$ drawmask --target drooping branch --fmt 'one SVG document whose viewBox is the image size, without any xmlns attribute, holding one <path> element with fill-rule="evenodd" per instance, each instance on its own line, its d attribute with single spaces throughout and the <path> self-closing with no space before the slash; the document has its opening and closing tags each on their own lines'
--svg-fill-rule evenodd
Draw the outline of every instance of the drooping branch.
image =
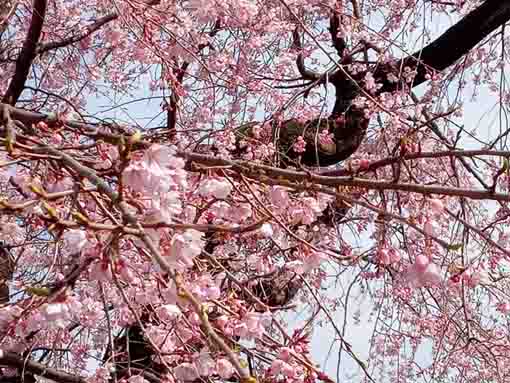
<svg viewBox="0 0 510 383">
<path fill-rule="evenodd" d="M 81 33 L 74 34 L 64 39 L 57 41 L 46 43 L 40 44 L 37 48 L 37 54 L 42 54 L 51 50 L 60 48 L 65 47 L 78 42 L 86 38 L 106 24 L 118 18 L 118 13 L 112 13 L 98 19 L 90 25 L 84 28 L 84 31 Z"/>
<path fill-rule="evenodd" d="M 510 20 L 510 1 L 487 0 L 445 32 L 438 38 L 424 48 L 405 58 L 394 62 L 391 66 L 398 71 L 402 68 L 408 67 L 416 72 L 412 85 L 414 87 L 426 81 L 428 76 L 432 71 L 441 72 L 455 63 L 497 28 L 502 26 Z M 378 92 L 390 92 L 396 90 L 400 84 L 388 81 L 389 67 L 382 66 L 373 73 L 376 80 L 384 85 Z"/>
<path fill-rule="evenodd" d="M 249 161 L 239 160 L 234 161 L 211 156 L 194 153 L 180 152 L 178 155 L 189 161 L 209 166 L 227 166 L 232 170 L 249 178 L 266 184 L 286 186 L 296 188 L 299 184 L 305 188 L 312 185 L 324 187 L 321 191 L 326 192 L 326 188 L 342 186 L 369 190 L 392 191 L 423 194 L 429 196 L 434 194 L 439 195 L 462 197 L 475 200 L 489 200 L 510 202 L 510 197 L 509 193 L 495 192 L 488 190 L 453 187 L 438 185 L 428 185 L 361 178 L 353 177 L 353 175 L 335 177 L 312 173 L 278 168 L 260 164 L 255 164 Z M 462 150 L 441 155 L 451 157 L 462 157 Z M 485 153 L 480 151 L 471 151 L 470 155 Z M 429 157 L 434 158 L 440 157 L 431 153 Z M 331 171 L 326 174 L 336 174 Z"/>
<path fill-rule="evenodd" d="M 299 34 L 297 27 L 293 32 L 293 38 L 292 47 L 299 52 L 296 59 L 296 64 L 299 72 L 303 78 L 303 79 L 308 80 L 315 81 L 321 78 L 320 74 L 313 71 L 309 70 L 305 67 L 304 59 L 302 51 L 302 46 Z"/>
<path fill-rule="evenodd" d="M 31 22 L 23 47 L 16 63 L 14 75 L 4 96 L 2 102 L 14 105 L 20 96 L 24 88 L 25 83 L 28 77 L 29 71 L 33 61 L 37 54 L 37 45 L 40 38 L 45 17 L 47 4 L 47 0 L 34 0 L 34 4 Z"/>
<path fill-rule="evenodd" d="M 7 352 L 0 350 L 0 365 L 6 365 L 13 368 L 17 368 L 30 373 L 61 383 L 86 383 L 85 379 L 79 376 L 67 373 L 60 370 L 48 367 L 44 365 L 24 358 L 20 355 L 12 352 Z"/>
</svg>

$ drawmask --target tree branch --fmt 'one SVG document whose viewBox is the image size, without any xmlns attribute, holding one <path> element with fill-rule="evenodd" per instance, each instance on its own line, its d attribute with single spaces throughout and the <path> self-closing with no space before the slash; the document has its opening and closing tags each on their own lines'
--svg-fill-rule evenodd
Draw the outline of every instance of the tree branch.
<svg viewBox="0 0 510 383">
<path fill-rule="evenodd" d="M 171 142 L 175 139 L 176 133 L 177 115 L 177 111 L 180 98 L 176 90 L 176 87 L 182 85 L 183 80 L 190 63 L 185 61 L 180 67 L 176 75 L 177 84 L 174 85 L 167 109 L 167 130 L 169 138 Z M 208 34 L 209 37 L 212 38 L 220 31 L 221 27 L 221 21 L 219 18 L 215 23 L 214 27 Z M 212 50 L 210 43 L 203 43 L 198 46 L 199 53 L 203 48 L 210 47 Z"/>
<path fill-rule="evenodd" d="M 235 161 L 194 153 L 181 152 L 177 154 L 186 160 L 210 166 L 227 166 L 232 170 L 254 180 L 270 185 L 281 185 L 295 188 L 300 185 L 306 187 L 311 185 L 318 186 L 332 187 L 345 186 L 370 190 L 411 192 L 426 195 L 435 194 L 462 197 L 475 200 L 489 200 L 510 202 L 510 195 L 506 193 L 494 192 L 489 190 L 462 188 L 438 185 L 427 185 L 407 183 L 401 183 L 384 180 L 374 180 L 349 176 L 332 177 L 306 172 L 278 168 L 259 164 L 255 164 L 250 161 L 239 160 Z M 322 189 L 324 193 L 327 189 Z"/>
<path fill-rule="evenodd" d="M 27 36 L 20 54 L 17 60 L 14 75 L 4 96 L 2 102 L 14 105 L 20 96 L 24 88 L 24 85 L 27 79 L 31 65 L 37 53 L 36 52 L 37 45 L 40 38 L 45 17 L 47 4 L 47 0 L 34 0 L 34 6 L 31 23 L 28 32 Z"/>
<path fill-rule="evenodd" d="M 297 27 L 293 32 L 293 38 L 292 47 L 300 52 L 299 53 L 296 59 L 296 64 L 299 72 L 303 78 L 303 79 L 308 80 L 315 81 L 321 78 L 320 74 L 310 70 L 306 69 L 304 62 L 304 59 L 302 51 L 302 45 L 300 39 L 299 33 Z"/>
<path fill-rule="evenodd" d="M 79 34 L 74 34 L 67 38 L 59 41 L 52 42 L 39 44 L 36 54 L 42 54 L 48 51 L 64 47 L 73 44 L 82 40 L 101 28 L 103 26 L 109 22 L 114 20 L 118 18 L 118 13 L 112 13 L 110 14 L 98 19 L 90 25 L 84 28 L 84 32 Z"/>
<path fill-rule="evenodd" d="M 6 365 L 10 367 L 14 367 L 51 380 L 61 383 L 86 383 L 85 379 L 79 376 L 67 373 L 63 371 L 48 367 L 42 364 L 28 360 L 27 360 L 20 355 L 12 352 L 7 352 L 0 350 L 0 365 Z"/>
<path fill-rule="evenodd" d="M 439 72 L 449 67 L 466 54 L 492 32 L 510 20 L 510 1 L 491 0 L 486 1 L 445 32 L 438 38 L 422 49 L 407 57 L 395 62 L 389 66 L 382 66 L 373 74 L 377 81 L 384 85 L 378 92 L 390 92 L 396 90 L 400 84 L 388 81 L 387 75 L 392 71 L 407 67 L 417 72 L 411 85 L 414 87 L 426 81 L 427 75 L 434 71 Z"/>
<path fill-rule="evenodd" d="M 339 13 L 335 11 L 330 18 L 330 25 L 329 30 L 331 35 L 333 46 L 337 52 L 341 60 L 343 58 L 345 49 L 346 49 L 346 44 L 344 38 L 338 37 L 340 24 L 340 18 Z"/>
<path fill-rule="evenodd" d="M 176 90 L 176 86 L 181 85 L 184 78 L 185 73 L 189 65 L 189 62 L 184 62 L 178 70 L 176 77 L 178 84 L 172 88 L 172 93 L 169 99 L 169 104 L 167 108 L 167 130 L 169 138 L 171 142 L 175 139 L 176 134 L 177 116 L 178 102 L 179 104 L 180 97 Z"/>
</svg>

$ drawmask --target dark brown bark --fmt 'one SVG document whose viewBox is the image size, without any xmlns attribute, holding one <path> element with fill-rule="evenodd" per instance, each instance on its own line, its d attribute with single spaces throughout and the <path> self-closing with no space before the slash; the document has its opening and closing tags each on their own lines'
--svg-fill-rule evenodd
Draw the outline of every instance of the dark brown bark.
<svg viewBox="0 0 510 383">
<path fill-rule="evenodd" d="M 329 29 L 331 36 L 332 44 L 341 60 L 344 56 L 344 52 L 346 48 L 346 44 L 344 39 L 338 36 L 339 32 L 340 21 L 340 17 L 338 12 L 334 12 L 330 18 L 330 25 Z"/>
<path fill-rule="evenodd" d="M 5 365 L 13 368 L 17 368 L 23 371 L 25 375 L 25 377 L 30 379 L 30 375 L 28 373 L 32 374 L 61 383 L 84 383 L 87 381 L 82 377 L 64 372 L 27 359 L 16 353 L 4 351 L 0 353 L 0 365 Z M 20 383 L 22 381 L 22 377 L 18 377 Z M 34 381 L 33 378 L 28 381 Z"/>
<path fill-rule="evenodd" d="M 29 71 L 33 61 L 36 56 L 37 45 L 40 38 L 45 17 L 47 4 L 47 0 L 34 0 L 34 4 L 31 22 L 23 47 L 16 63 L 14 75 L 4 96 L 1 102 L 15 105 L 23 90 L 26 81 L 28 77 Z"/>
<path fill-rule="evenodd" d="M 298 54 L 296 60 L 296 65 L 300 74 L 301 74 L 302 78 L 306 80 L 317 81 L 321 78 L 321 74 L 317 73 L 306 68 L 304 61 L 304 57 L 302 51 L 302 46 L 298 29 L 293 30 L 293 38 L 292 47 L 298 51 Z"/>
<path fill-rule="evenodd" d="M 15 264 L 15 260 L 10 251 L 9 246 L 2 241 L 0 241 L 0 306 L 4 305 L 9 303 L 10 293 L 9 289 L 8 282 L 12 280 Z"/>
</svg>

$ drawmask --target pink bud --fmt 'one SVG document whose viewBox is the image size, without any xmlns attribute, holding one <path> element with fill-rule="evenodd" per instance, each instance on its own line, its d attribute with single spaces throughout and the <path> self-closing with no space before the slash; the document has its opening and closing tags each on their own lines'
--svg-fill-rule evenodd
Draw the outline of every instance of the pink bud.
<svg viewBox="0 0 510 383">
<path fill-rule="evenodd" d="M 506 302 L 505 303 L 501 303 L 497 305 L 497 310 L 504 314 L 508 314 L 510 311 L 510 303 Z"/>
<path fill-rule="evenodd" d="M 284 366 L 285 362 L 279 359 L 275 359 L 272 363 L 271 365 L 270 372 L 273 375 L 279 375 L 282 370 Z"/>
<path fill-rule="evenodd" d="M 359 163 L 360 170 L 361 169 L 368 169 L 369 165 L 370 165 L 370 161 L 367 159 L 361 159 Z"/>
<path fill-rule="evenodd" d="M 430 261 L 429 257 L 423 254 L 421 254 L 416 257 L 415 262 L 416 266 L 420 269 L 424 269 L 429 265 Z"/>
<path fill-rule="evenodd" d="M 290 359 L 291 355 L 291 349 L 287 347 L 283 347 L 280 351 L 280 353 L 278 356 L 278 358 L 282 360 L 287 361 Z"/>
<path fill-rule="evenodd" d="M 378 253 L 378 259 L 379 263 L 383 265 L 387 265 L 391 264 L 391 261 L 390 256 L 387 250 L 385 249 L 380 249 Z"/>
<path fill-rule="evenodd" d="M 444 208 L 444 206 L 441 200 L 437 199 L 429 199 L 428 201 L 430 205 L 430 206 L 434 213 L 439 214 L 443 212 Z"/>
<path fill-rule="evenodd" d="M 400 254 L 399 253 L 396 249 L 392 248 L 390 248 L 389 251 L 390 261 L 392 264 L 400 262 L 401 258 Z"/>
<path fill-rule="evenodd" d="M 436 226 L 435 222 L 428 219 L 427 219 L 424 226 L 424 233 L 430 236 L 434 236 L 437 234 L 436 231 Z"/>
</svg>

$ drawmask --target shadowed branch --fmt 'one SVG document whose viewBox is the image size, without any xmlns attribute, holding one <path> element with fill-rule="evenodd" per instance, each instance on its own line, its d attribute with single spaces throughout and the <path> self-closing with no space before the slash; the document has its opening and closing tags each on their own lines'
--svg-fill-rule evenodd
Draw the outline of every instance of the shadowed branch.
<svg viewBox="0 0 510 383">
<path fill-rule="evenodd" d="M 302 51 L 302 45 L 300 39 L 299 33 L 297 27 L 293 32 L 293 38 L 292 47 L 299 51 L 298 55 L 296 59 L 296 64 L 300 74 L 306 80 L 310 80 L 315 81 L 320 79 L 321 75 L 313 71 L 309 70 L 305 67 L 303 54 Z"/>
<path fill-rule="evenodd" d="M 441 72 L 455 63 L 491 33 L 506 23 L 510 20 L 510 1 L 492 0 L 487 0 L 445 32 L 438 38 L 424 48 L 405 58 L 395 61 L 390 67 L 382 66 L 375 71 L 374 78 L 384 86 L 378 92 L 389 92 L 397 90 L 399 84 L 388 81 L 387 75 L 391 72 L 398 74 L 400 69 L 407 67 L 417 72 L 410 87 L 414 87 L 426 81 L 429 74 L 434 71 Z"/>
<path fill-rule="evenodd" d="M 67 373 L 63 371 L 48 367 L 42 364 L 28 360 L 20 355 L 12 352 L 7 352 L 0 350 L 0 365 L 6 365 L 13 368 L 21 369 L 25 372 L 31 373 L 60 383 L 86 383 L 85 379 L 79 376 Z"/>
<path fill-rule="evenodd" d="M 37 45 L 40 38 L 45 17 L 47 4 L 47 0 L 34 0 L 34 6 L 31 23 L 22 49 L 16 63 L 14 75 L 4 96 L 2 102 L 14 105 L 20 96 L 24 88 L 25 83 L 27 79 L 31 65 L 37 53 Z"/>
</svg>

